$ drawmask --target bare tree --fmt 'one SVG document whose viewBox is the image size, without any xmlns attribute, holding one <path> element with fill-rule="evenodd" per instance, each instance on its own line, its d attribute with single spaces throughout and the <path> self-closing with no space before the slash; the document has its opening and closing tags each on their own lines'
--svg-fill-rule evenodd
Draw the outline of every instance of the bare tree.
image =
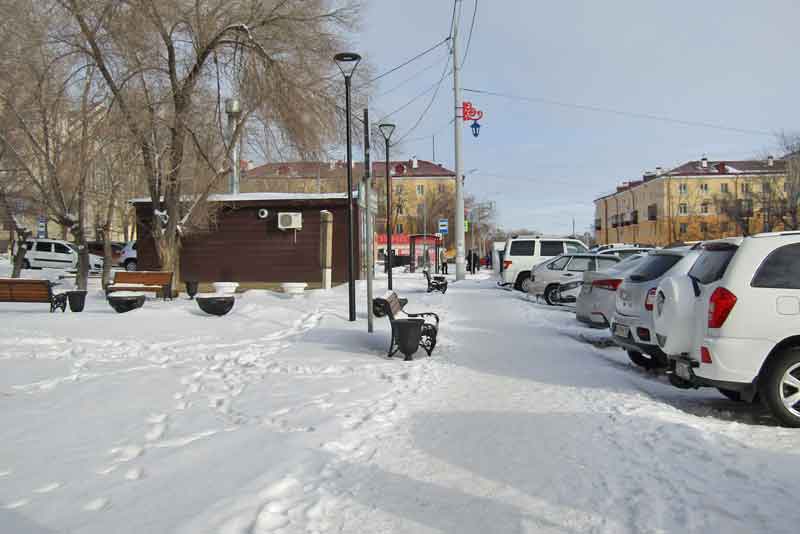
<svg viewBox="0 0 800 534">
<path fill-rule="evenodd" d="M 250 116 L 258 116 L 282 145 L 304 155 L 319 150 L 336 136 L 337 92 L 342 83 L 332 83 L 340 74 L 332 62 L 332 56 L 346 47 L 340 35 L 353 26 L 358 10 L 355 1 L 330 8 L 328 0 L 200 0 L 194 2 L 143 0 L 52 0 L 71 20 L 59 37 L 98 69 L 139 151 L 155 215 L 150 229 L 161 265 L 177 273 L 182 234 L 189 231 L 193 217 L 203 209 L 207 196 L 230 169 L 229 157 L 234 142 L 240 139 Z M 229 140 L 223 131 L 223 93 L 240 96 L 245 112 Z M 200 167 L 192 161 L 206 164 L 201 175 Z"/>
</svg>

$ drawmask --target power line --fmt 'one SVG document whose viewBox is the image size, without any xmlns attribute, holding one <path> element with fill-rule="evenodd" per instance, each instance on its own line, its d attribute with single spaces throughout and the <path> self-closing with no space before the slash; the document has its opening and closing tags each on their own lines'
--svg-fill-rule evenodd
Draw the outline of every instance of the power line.
<svg viewBox="0 0 800 534">
<path fill-rule="evenodd" d="M 402 111 L 424 96 L 435 90 L 438 92 L 439 87 L 441 84 L 441 79 L 432 85 L 427 88 L 399 107 L 391 112 L 382 116 L 376 123 L 381 123 L 386 119 Z M 449 65 L 449 60 L 445 66 L 445 70 Z M 447 71 L 445 75 L 452 71 Z"/>
<path fill-rule="evenodd" d="M 446 38 L 408 60 L 393 68 L 369 80 L 367 83 L 370 84 L 394 72 L 423 57 L 434 50 L 446 43 L 452 38 L 449 34 Z"/>
<path fill-rule="evenodd" d="M 454 123 L 455 119 L 451 119 L 445 124 L 441 126 L 432 133 L 424 136 L 415 137 L 410 139 L 405 139 L 405 142 L 409 143 L 421 140 L 426 140 L 440 133 L 441 131 L 450 126 Z"/>
<path fill-rule="evenodd" d="M 496 92 L 482 90 L 463 88 L 462 91 L 520 101 L 540 103 L 574 109 L 612 114 L 629 117 L 683 125 L 708 128 L 746 134 L 773 137 L 774 133 L 757 130 L 753 130 L 735 127 L 731 127 L 710 123 L 672 118 L 653 114 L 633 112 L 596 106 L 568 103 L 537 97 L 527 97 Z"/>
<path fill-rule="evenodd" d="M 477 12 L 478 0 L 474 0 L 474 7 L 470 29 L 466 47 L 464 55 L 461 63 L 461 67 L 463 68 L 469 53 L 471 42 L 472 37 L 476 19 Z"/>
<path fill-rule="evenodd" d="M 382 97 L 391 93 L 403 86 L 407 83 L 411 81 L 415 80 L 421 75 L 434 68 L 435 67 L 439 66 L 444 58 L 440 58 L 440 59 L 431 64 L 424 68 L 418 71 L 413 75 L 400 82 L 393 87 L 374 96 L 375 99 Z"/>
<path fill-rule="evenodd" d="M 451 18 L 450 28 L 448 34 L 451 38 L 452 38 L 455 21 L 456 11 L 457 6 L 460 0 L 454 0 L 453 3 L 453 10 Z"/>
<path fill-rule="evenodd" d="M 416 129 L 425 117 L 435 101 L 439 93 L 442 84 L 446 76 L 452 72 L 452 70 L 448 70 L 450 63 L 449 57 L 448 60 L 445 64 L 444 70 L 436 85 L 436 89 L 428 104 L 412 127 L 402 136 L 397 140 L 395 144 L 402 142 L 405 139 Z"/>
</svg>

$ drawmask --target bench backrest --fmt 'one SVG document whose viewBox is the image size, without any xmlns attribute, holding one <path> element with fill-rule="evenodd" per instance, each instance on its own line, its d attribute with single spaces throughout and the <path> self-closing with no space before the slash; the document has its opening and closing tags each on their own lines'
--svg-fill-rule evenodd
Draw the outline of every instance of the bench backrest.
<svg viewBox="0 0 800 534">
<path fill-rule="evenodd" d="M 119 271 L 115 273 L 114 280 L 114 284 L 138 284 L 164 286 L 171 284 L 172 276 L 172 272 L 152 271 Z"/>
<path fill-rule="evenodd" d="M 431 281 L 431 277 L 429 271 L 426 269 L 422 271 L 424 272 L 427 282 L 430 283 Z"/>
<path fill-rule="evenodd" d="M 0 301 L 13 302 L 50 302 L 52 293 L 51 288 L 51 283 L 47 280 L 11 279 L 0 279 Z"/>
<path fill-rule="evenodd" d="M 399 298 L 395 292 L 391 292 L 386 294 L 383 298 L 374 298 L 375 303 L 382 307 L 385 314 L 389 316 L 389 318 L 393 320 L 402 310 L 402 305 Z"/>
</svg>

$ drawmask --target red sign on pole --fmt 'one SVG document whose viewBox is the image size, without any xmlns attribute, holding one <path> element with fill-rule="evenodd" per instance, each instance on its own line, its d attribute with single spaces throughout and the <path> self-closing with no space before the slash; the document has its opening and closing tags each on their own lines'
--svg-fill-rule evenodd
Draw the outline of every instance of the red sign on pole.
<svg viewBox="0 0 800 534">
<path fill-rule="evenodd" d="M 465 121 L 476 121 L 482 119 L 483 115 L 483 112 L 473 107 L 472 103 L 465 100 L 462 104 L 462 119 Z"/>
</svg>

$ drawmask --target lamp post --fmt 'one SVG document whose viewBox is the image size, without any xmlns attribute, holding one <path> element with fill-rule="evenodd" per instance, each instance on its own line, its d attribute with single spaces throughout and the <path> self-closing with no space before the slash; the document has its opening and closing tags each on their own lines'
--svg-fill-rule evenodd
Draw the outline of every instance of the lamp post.
<svg viewBox="0 0 800 534">
<path fill-rule="evenodd" d="M 390 156 L 389 152 L 390 146 L 390 139 L 396 127 L 394 124 L 386 123 L 381 123 L 379 128 L 385 140 L 385 157 L 386 197 L 386 218 L 387 248 L 386 261 L 388 277 L 388 289 L 392 291 L 392 247 L 391 200 Z"/>
<path fill-rule="evenodd" d="M 349 52 L 336 54 L 334 60 L 345 78 L 346 105 L 346 148 L 347 170 L 347 240 L 346 240 L 348 272 L 349 306 L 349 321 L 356 321 L 356 310 L 355 295 L 353 233 L 354 227 L 353 223 L 352 202 L 352 154 L 351 131 L 351 78 L 361 59 L 359 54 Z"/>
</svg>

